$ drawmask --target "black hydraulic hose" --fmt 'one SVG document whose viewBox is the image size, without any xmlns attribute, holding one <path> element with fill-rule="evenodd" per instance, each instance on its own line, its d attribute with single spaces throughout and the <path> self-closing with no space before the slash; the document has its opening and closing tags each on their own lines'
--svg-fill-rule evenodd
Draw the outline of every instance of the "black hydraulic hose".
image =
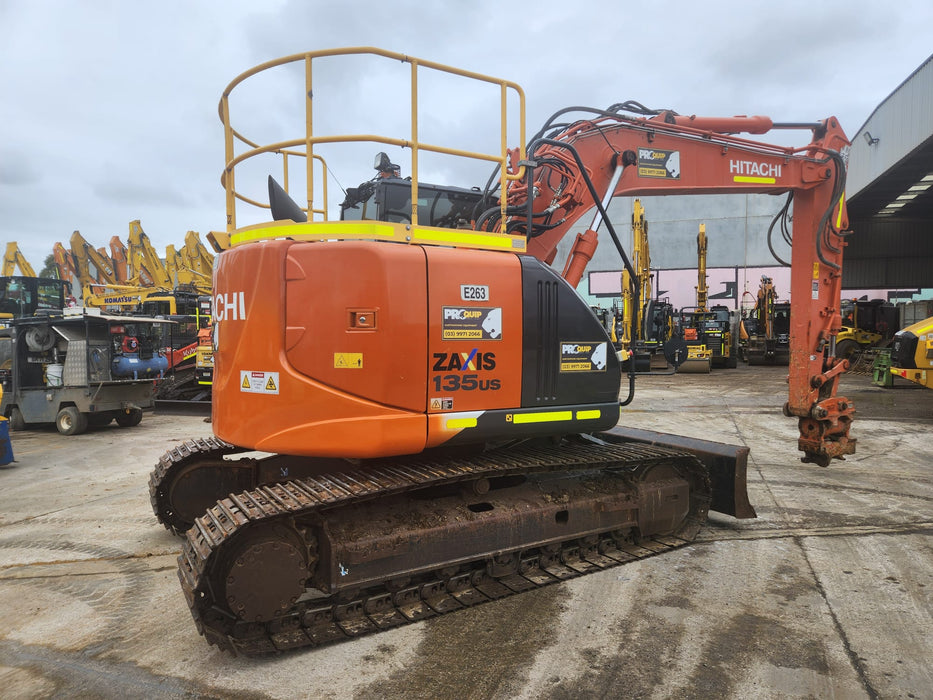
<svg viewBox="0 0 933 700">
<path fill-rule="evenodd" d="M 629 386 L 627 398 L 619 401 L 619 406 L 622 407 L 631 403 L 634 398 L 636 372 L 634 368 L 634 355 L 629 360 L 629 370 L 628 374 L 629 380 Z"/>
<path fill-rule="evenodd" d="M 827 229 L 830 225 L 830 218 L 837 202 L 841 196 L 845 186 L 845 164 L 840 154 L 836 152 L 828 152 L 835 163 L 836 167 L 835 171 L 836 177 L 828 208 L 821 219 L 818 229 L 816 241 L 817 254 L 821 262 L 833 270 L 840 270 L 841 266 L 825 258 L 823 251 L 823 236 L 829 234 Z M 841 250 L 832 247 L 827 240 L 826 246 L 833 252 L 837 253 Z"/>
<path fill-rule="evenodd" d="M 487 210 L 481 214 L 474 225 L 474 230 L 482 230 L 482 227 L 488 219 L 500 212 L 500 210 L 498 207 L 494 207 Z"/>
<path fill-rule="evenodd" d="M 529 143 L 533 143 L 542 137 L 548 130 L 559 129 L 563 130 L 572 124 L 554 124 L 555 120 L 561 115 L 573 112 L 584 112 L 605 117 L 619 117 L 619 113 L 625 111 L 644 116 L 655 116 L 664 112 L 677 113 L 670 110 L 657 110 L 648 108 L 634 100 L 629 100 L 619 103 L 615 103 L 605 110 L 596 108 L 580 106 L 572 106 L 564 108 L 551 115 L 537 133 L 532 138 Z M 500 166 L 496 164 L 485 186 L 480 204 L 485 202 L 487 198 L 498 186 L 498 175 Z M 528 153 L 532 152 L 529 144 Z M 474 217 L 477 209 L 474 206 Z"/>
<path fill-rule="evenodd" d="M 526 240 L 532 236 L 534 212 L 533 213 L 534 198 L 533 194 L 534 184 L 534 179 L 533 175 L 535 164 L 533 160 L 529 160 L 525 164 L 527 179 L 526 204 Z M 508 232 L 508 225 L 506 225 L 506 232 Z"/>
<path fill-rule="evenodd" d="M 571 144 L 551 139 L 541 139 L 533 144 L 536 148 L 538 144 L 550 145 L 568 150 L 572 155 L 585 182 L 592 198 L 603 220 L 627 271 L 629 272 L 633 297 L 633 308 L 640 308 L 640 290 L 636 282 L 637 277 L 602 203 L 601 198 L 587 172 L 577 150 Z M 628 405 L 634 399 L 635 373 L 635 366 L 634 354 L 629 359 L 629 389 L 627 397 L 619 402 L 620 407 Z M 635 337 L 634 315 L 629 337 Z M 535 152 L 530 148 L 529 153 Z M 616 153 L 615 158 L 620 156 Z"/>
<path fill-rule="evenodd" d="M 669 110 L 655 110 L 647 108 L 633 100 L 622 103 L 616 103 L 605 109 L 581 106 L 572 106 L 564 108 L 554 113 L 531 139 L 532 143 L 542 138 L 545 132 L 555 127 L 554 122 L 558 117 L 571 112 L 583 112 L 605 117 L 618 117 L 620 111 L 626 111 L 645 116 L 655 116 Z M 529 153 L 532 151 L 529 146 Z"/>
<path fill-rule="evenodd" d="M 603 205 L 599 194 L 596 190 L 577 151 L 571 144 L 553 139 L 542 138 L 533 144 L 536 148 L 539 144 L 550 145 L 569 151 L 577 164 L 579 171 L 604 222 L 615 246 L 626 268 L 633 280 L 637 277 L 635 272 L 625 252 Z"/>
<path fill-rule="evenodd" d="M 562 219 L 552 224 L 534 224 L 532 234 L 525 236 L 528 238 L 534 238 L 539 236 L 562 225 L 566 219 Z M 512 221 L 507 226 L 505 231 L 508 233 L 526 224 L 521 221 Z M 536 218 L 547 214 L 535 214 Z"/>
<path fill-rule="evenodd" d="M 834 207 L 834 202 L 841 198 L 845 187 L 839 185 L 839 172 L 845 172 L 845 167 L 844 162 L 840 155 L 832 154 L 836 163 L 836 178 L 832 195 L 831 194 L 830 206 L 825 215 L 827 219 L 831 214 Z M 834 247 L 830 241 L 830 235 L 831 227 L 824 227 L 824 244 L 832 253 L 840 253 L 841 249 Z"/>
<path fill-rule="evenodd" d="M 774 258 L 783 266 L 790 267 L 790 264 L 784 261 L 776 252 L 772 243 L 772 236 L 773 230 L 778 220 L 782 220 L 782 231 L 783 229 L 783 220 L 786 215 L 793 197 L 793 192 L 790 192 L 784 205 L 780 211 L 773 218 L 768 230 L 767 237 L 767 243 L 769 250 Z"/>
<path fill-rule="evenodd" d="M 542 139 L 532 144 L 536 149 L 539 144 L 551 145 L 569 151 L 577 164 L 578 169 L 603 220 L 626 269 L 630 275 L 633 298 L 633 308 L 640 308 L 641 303 L 639 286 L 636 282 L 637 276 L 631 263 L 628 258 L 603 205 L 599 194 L 596 190 L 576 149 L 569 143 L 551 139 Z M 633 314 L 632 326 L 629 331 L 632 338 L 636 337 L 635 319 Z M 615 154 L 614 158 L 618 158 L 619 154 Z"/>
</svg>

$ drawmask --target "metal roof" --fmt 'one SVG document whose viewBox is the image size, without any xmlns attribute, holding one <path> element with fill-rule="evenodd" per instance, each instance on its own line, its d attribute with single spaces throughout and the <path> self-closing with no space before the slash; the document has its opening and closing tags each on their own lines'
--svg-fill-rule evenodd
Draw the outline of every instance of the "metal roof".
<svg viewBox="0 0 933 700">
<path fill-rule="evenodd" d="M 844 287 L 933 288 L 933 56 L 931 56 L 878 106 L 852 138 L 847 185 L 850 227 L 854 233 L 848 240 L 843 276 Z"/>
</svg>

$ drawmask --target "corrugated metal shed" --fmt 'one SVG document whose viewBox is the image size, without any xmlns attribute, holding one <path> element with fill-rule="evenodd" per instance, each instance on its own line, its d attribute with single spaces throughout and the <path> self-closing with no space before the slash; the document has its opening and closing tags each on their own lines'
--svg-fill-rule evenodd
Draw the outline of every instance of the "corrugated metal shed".
<svg viewBox="0 0 933 700">
<path fill-rule="evenodd" d="M 933 288 L 933 56 L 931 56 L 878 106 L 852 139 L 847 186 L 850 226 L 854 233 L 849 240 L 843 274 L 844 286 L 850 288 Z"/>
</svg>

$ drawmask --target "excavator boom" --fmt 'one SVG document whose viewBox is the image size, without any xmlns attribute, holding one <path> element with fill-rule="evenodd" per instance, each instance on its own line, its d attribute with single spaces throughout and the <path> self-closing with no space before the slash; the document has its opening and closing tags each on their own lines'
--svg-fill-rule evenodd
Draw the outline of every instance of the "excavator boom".
<svg viewBox="0 0 933 700">
<path fill-rule="evenodd" d="M 130 278 L 139 280 L 144 286 L 153 286 L 171 290 L 174 286 L 171 278 L 145 232 L 142 228 L 139 219 L 129 222 L 128 246 Z"/>
<path fill-rule="evenodd" d="M 787 193 L 793 197 L 792 298 L 789 392 L 784 414 L 799 418 L 799 449 L 804 453 L 803 460 L 826 466 L 831 459 L 854 453 L 855 441 L 848 436 L 854 410 L 852 402 L 836 394 L 839 377 L 848 364 L 833 357 L 833 340 L 840 327 L 841 265 L 848 221 L 844 202 L 845 168 L 849 142 L 834 116 L 806 127 L 813 132 L 810 144 L 799 148 L 785 148 L 733 136 L 748 129 L 758 134 L 771 120 L 755 117 L 705 119 L 678 117 L 665 112 L 649 118 L 632 118 L 603 112 L 594 119 L 574 123 L 552 137 L 540 137 L 528 147 L 530 165 L 523 179 L 511 183 L 508 193 L 509 211 L 532 211 L 533 225 L 513 224 L 514 229 L 527 231 L 529 253 L 542 260 L 553 260 L 558 244 L 573 224 L 592 206 L 600 207 L 609 197 L 665 194 Z"/>
<path fill-rule="evenodd" d="M 14 275 L 17 265 L 19 268 L 22 276 L 29 277 L 37 277 L 33 268 L 19 249 L 18 244 L 16 241 L 7 243 L 2 268 L 2 276 L 7 277 Z"/>
</svg>

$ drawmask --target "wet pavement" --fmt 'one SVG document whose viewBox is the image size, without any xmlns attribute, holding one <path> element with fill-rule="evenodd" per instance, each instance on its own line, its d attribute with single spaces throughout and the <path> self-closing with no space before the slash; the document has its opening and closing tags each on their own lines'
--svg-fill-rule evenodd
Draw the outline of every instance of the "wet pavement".
<svg viewBox="0 0 933 700">
<path fill-rule="evenodd" d="M 845 376 L 841 391 L 856 404 L 857 453 L 824 469 L 800 463 L 796 449 L 796 421 L 782 416 L 786 368 L 744 367 L 709 374 L 639 377 L 635 402 L 623 410 L 621 424 L 749 446 L 749 495 L 760 517 L 742 522 L 715 513 L 690 547 L 455 613 L 327 647 L 258 660 L 231 657 L 207 645 L 195 629 L 177 581 L 175 560 L 180 542 L 157 523 L 148 503 L 147 476 L 161 453 L 181 440 L 207 435 L 211 427 L 196 415 L 148 415 L 136 429 L 106 428 L 67 438 L 50 428 L 13 434 L 16 463 L 0 469 L 0 687 L 4 698 L 80 697 L 125 698 L 389 698 L 772 697 L 933 698 L 933 429 L 933 392 L 905 382 L 890 389 L 875 388 L 865 376 Z"/>
</svg>

